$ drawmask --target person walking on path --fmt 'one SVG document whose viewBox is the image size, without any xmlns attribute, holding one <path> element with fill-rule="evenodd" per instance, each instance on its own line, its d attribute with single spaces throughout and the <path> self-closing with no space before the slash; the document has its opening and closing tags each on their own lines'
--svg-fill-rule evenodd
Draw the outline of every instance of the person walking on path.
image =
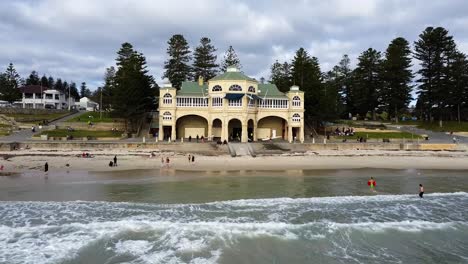
<svg viewBox="0 0 468 264">
<path fill-rule="evenodd" d="M 369 186 L 371 191 L 375 192 L 374 187 L 375 189 L 376 183 L 376 181 L 372 178 L 374 177 L 371 177 L 368 182 L 368 186 Z"/>
<path fill-rule="evenodd" d="M 115 154 L 113 161 L 114 159 L 114 166 L 117 166 L 117 158 Z"/>
<path fill-rule="evenodd" d="M 189 153 L 188 160 L 189 164 L 191 161 L 191 155 Z"/>
<path fill-rule="evenodd" d="M 44 172 L 47 173 L 49 169 L 49 166 L 47 162 L 46 162 L 44 166 Z"/>
<path fill-rule="evenodd" d="M 422 198 L 423 198 L 424 190 L 424 188 L 422 184 L 419 184 L 419 197 Z"/>
<path fill-rule="evenodd" d="M 192 163 L 196 162 L 195 161 L 195 158 L 193 154 L 191 158 Z"/>
</svg>

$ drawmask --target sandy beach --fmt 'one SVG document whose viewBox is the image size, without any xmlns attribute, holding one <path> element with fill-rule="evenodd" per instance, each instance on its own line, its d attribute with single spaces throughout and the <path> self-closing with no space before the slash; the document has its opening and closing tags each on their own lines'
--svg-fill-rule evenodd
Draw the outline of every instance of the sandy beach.
<svg viewBox="0 0 468 264">
<path fill-rule="evenodd" d="M 376 168 L 395 169 L 450 169 L 457 170 L 468 169 L 468 154 L 464 152 L 402 151 L 363 150 L 359 151 L 325 151 L 296 154 L 252 157 L 239 157 L 233 158 L 227 155 L 219 156 L 195 156 L 195 163 L 188 163 L 188 155 L 173 153 L 156 153 L 153 158 L 148 151 L 116 150 L 102 150 L 91 153 L 92 158 L 81 158 L 82 151 L 24 150 L 12 152 L 0 152 L 3 158 L 0 164 L 4 166 L 3 175 L 8 175 L 12 173 L 17 173 L 42 170 L 44 163 L 48 162 L 51 171 L 107 171 L 149 169 L 166 169 L 167 165 L 161 166 L 161 158 L 170 158 L 169 169 L 205 171 L 240 170 L 263 170 L 332 169 Z M 118 162 L 118 167 L 109 167 L 109 163 L 113 158 L 117 154 Z"/>
</svg>

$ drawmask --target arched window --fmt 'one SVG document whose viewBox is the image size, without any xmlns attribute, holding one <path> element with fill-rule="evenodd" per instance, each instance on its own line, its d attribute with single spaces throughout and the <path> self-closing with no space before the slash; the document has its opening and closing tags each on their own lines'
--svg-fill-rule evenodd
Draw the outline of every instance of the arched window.
<svg viewBox="0 0 468 264">
<path fill-rule="evenodd" d="M 213 86 L 212 90 L 213 92 L 222 91 L 222 87 L 220 85 L 216 85 L 214 86 Z"/>
<path fill-rule="evenodd" d="M 295 113 L 292 117 L 292 121 L 295 122 L 300 122 L 301 120 L 301 118 L 299 114 Z"/>
<path fill-rule="evenodd" d="M 231 86 L 230 85 L 229 91 L 242 91 L 242 90 L 241 86 L 240 86 L 236 84 L 235 84 Z"/>
<path fill-rule="evenodd" d="M 255 88 L 252 86 L 251 85 L 248 89 L 248 92 L 255 93 Z"/>
<path fill-rule="evenodd" d="M 298 96 L 294 96 L 292 100 L 292 106 L 295 107 L 300 107 L 301 105 L 301 98 Z"/>
<path fill-rule="evenodd" d="M 163 120 L 172 120 L 172 116 L 170 112 L 164 112 L 163 116 Z"/>
<path fill-rule="evenodd" d="M 163 104 L 172 104 L 172 95 L 168 93 L 166 93 L 163 97 Z"/>
</svg>

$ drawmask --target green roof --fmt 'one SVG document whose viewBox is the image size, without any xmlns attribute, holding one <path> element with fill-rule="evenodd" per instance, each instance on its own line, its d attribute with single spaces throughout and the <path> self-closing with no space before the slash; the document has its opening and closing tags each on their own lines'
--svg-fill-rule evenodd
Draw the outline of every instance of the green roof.
<svg viewBox="0 0 468 264">
<path fill-rule="evenodd" d="M 276 85 L 274 84 L 258 84 L 258 90 L 260 90 L 258 96 L 263 98 L 264 97 L 266 96 L 267 98 L 274 97 L 278 97 L 286 98 L 286 95 L 280 91 L 278 89 Z"/>
<path fill-rule="evenodd" d="M 177 92 L 177 96 L 206 96 L 208 93 L 208 86 L 205 84 L 201 86 L 196 82 L 183 82 L 180 90 L 178 91 Z"/>
<path fill-rule="evenodd" d="M 233 72 L 228 71 L 224 73 L 216 76 L 211 79 L 210 80 L 210 81 L 229 80 L 239 80 L 254 81 L 256 80 L 247 76 L 241 72 L 237 71 L 231 71 Z"/>
</svg>

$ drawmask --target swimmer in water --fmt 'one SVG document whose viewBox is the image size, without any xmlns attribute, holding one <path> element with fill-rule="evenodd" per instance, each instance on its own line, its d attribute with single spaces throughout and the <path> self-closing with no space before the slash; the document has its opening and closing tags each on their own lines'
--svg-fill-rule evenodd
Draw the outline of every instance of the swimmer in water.
<svg viewBox="0 0 468 264">
<path fill-rule="evenodd" d="M 368 186 L 370 186 L 370 190 L 374 192 L 375 192 L 374 187 L 375 189 L 376 183 L 376 182 L 373 178 L 372 176 L 368 182 Z"/>
</svg>

